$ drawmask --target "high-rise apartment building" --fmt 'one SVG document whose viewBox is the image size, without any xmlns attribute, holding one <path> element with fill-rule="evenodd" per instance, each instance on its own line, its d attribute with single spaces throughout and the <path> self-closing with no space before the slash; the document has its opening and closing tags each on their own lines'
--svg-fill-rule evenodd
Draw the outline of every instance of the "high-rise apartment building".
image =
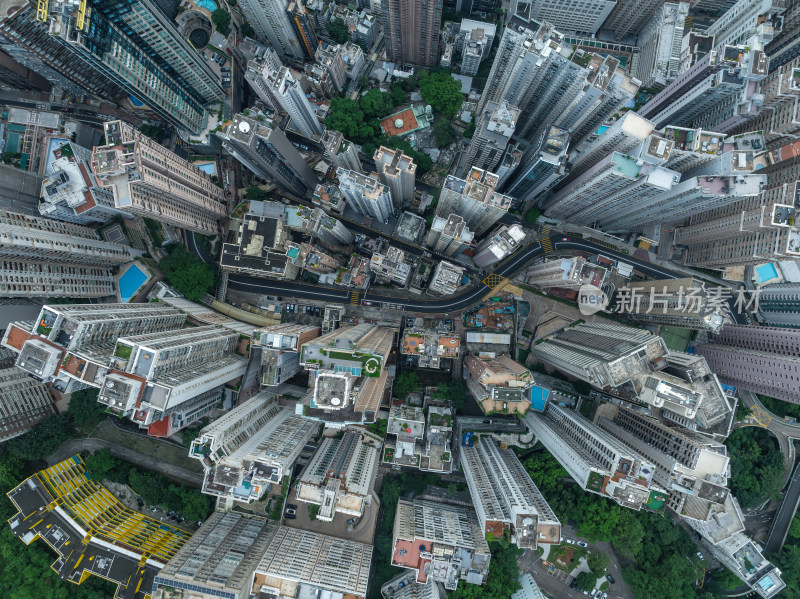
<svg viewBox="0 0 800 599">
<path fill-rule="evenodd" d="M 25 433 L 40 421 L 55 412 L 53 401 L 44 385 L 30 377 L 27 373 L 16 367 L 0 368 L 0 442 L 5 441 Z"/>
<path fill-rule="evenodd" d="M 188 161 L 142 134 L 130 125 L 121 121 L 111 121 L 104 124 L 106 145 L 94 148 L 92 155 L 92 170 L 100 185 L 113 193 L 115 206 L 130 213 L 159 220 L 174 226 L 205 234 L 216 234 L 219 227 L 219 219 L 226 215 L 225 191 L 212 181 L 209 175 Z"/>
<path fill-rule="evenodd" d="M 680 72 L 682 41 L 684 37 L 685 22 L 689 12 L 689 2 L 665 2 L 655 10 L 651 18 L 643 23 L 644 27 L 638 35 L 639 54 L 635 74 L 644 89 L 661 89 L 674 80 Z"/>
<path fill-rule="evenodd" d="M 342 539 L 311 531 L 279 525 L 252 577 L 252 587 L 249 591 L 252 596 L 266 595 L 296 597 L 306 594 L 322 597 L 366 597 L 373 556 L 373 545 Z"/>
<path fill-rule="evenodd" d="M 499 179 L 496 174 L 472 167 L 464 180 L 448 175 L 441 191 L 439 201 L 436 208 L 436 216 L 447 218 L 451 214 L 458 214 L 464 219 L 466 226 L 478 236 L 483 234 L 508 212 L 512 205 L 514 199 L 509 196 L 498 193 L 496 189 Z"/>
<path fill-rule="evenodd" d="M 312 18 L 308 13 L 302 0 L 291 0 L 287 8 L 291 24 L 296 33 L 296 37 L 306 59 L 310 60 L 314 58 L 315 53 L 321 42 L 318 38 L 314 27 Z"/>
<path fill-rule="evenodd" d="M 272 484 L 280 485 L 285 475 L 290 474 L 295 462 L 306 444 L 318 430 L 319 424 L 277 404 L 274 394 L 264 391 L 249 399 L 202 429 L 198 438 L 193 441 L 188 455 L 203 462 L 204 474 L 202 492 L 229 501 L 249 502 L 259 500 Z"/>
<path fill-rule="evenodd" d="M 128 418 L 155 436 L 168 436 L 198 419 L 217 405 L 223 384 L 244 375 L 249 361 L 240 349 L 240 335 L 226 328 L 210 325 L 119 337 L 102 383 L 98 400 L 112 411 Z"/>
<path fill-rule="evenodd" d="M 760 327 L 741 325 L 725 325 L 720 334 L 710 338 L 710 342 L 696 345 L 696 350 L 699 355 L 703 356 L 720 379 L 736 387 L 792 403 L 800 403 L 800 330 L 775 327 Z"/>
<path fill-rule="evenodd" d="M 483 585 L 487 577 L 491 555 L 485 536 L 474 510 L 470 507 L 419 498 L 411 500 L 402 499 L 398 501 L 393 530 L 392 555 L 392 565 L 414 571 L 417 582 L 431 584 L 442 583 L 447 590 L 454 591 L 462 580 L 471 584 Z"/>
<path fill-rule="evenodd" d="M 497 263 L 521 248 L 526 236 L 525 230 L 518 224 L 512 225 L 503 225 L 477 246 L 473 261 L 479 268 L 485 269 Z"/>
<path fill-rule="evenodd" d="M 322 136 L 321 143 L 325 149 L 325 156 L 338 168 L 362 172 L 363 167 L 359 157 L 359 152 L 351 141 L 345 140 L 342 133 L 331 129 L 326 129 Z"/>
<path fill-rule="evenodd" d="M 517 205 L 527 207 L 537 202 L 538 197 L 552 187 L 565 176 L 567 153 L 570 138 L 568 133 L 564 130 L 551 126 L 546 129 L 537 144 L 531 144 L 523 155 L 519 165 L 510 174 L 510 180 L 504 185 L 509 195 L 517 199 Z"/>
<path fill-rule="evenodd" d="M 541 288 L 557 287 L 561 288 L 576 289 L 587 283 L 591 282 L 584 273 L 584 268 L 587 263 L 585 259 L 581 257 L 565 258 L 546 261 L 528 267 L 525 272 L 525 283 Z"/>
<path fill-rule="evenodd" d="M 67 392 L 90 385 L 97 387 L 101 385 L 118 337 L 124 335 L 136 335 L 146 332 L 173 330 L 184 325 L 187 317 L 177 309 L 162 303 L 143 304 L 81 304 L 45 305 L 34 323 L 18 322 L 9 325 L 3 338 L 3 345 L 19 353 L 16 365 L 43 382 L 52 382 L 57 389 Z"/>
<path fill-rule="evenodd" d="M 352 245 L 354 240 L 354 236 L 346 226 L 339 220 L 326 214 L 321 208 L 315 208 L 311 214 L 308 231 L 324 245 L 330 248 L 339 248 Z"/>
<path fill-rule="evenodd" d="M 114 277 L 110 268 L 132 260 L 134 256 L 129 247 L 102 241 L 96 231 L 86 226 L 51 219 L 8 212 L 0 210 L 0 291 L 4 297 L 55 297 L 98 298 L 115 294 Z"/>
<path fill-rule="evenodd" d="M 727 436 L 732 408 L 731 401 L 725 395 L 717 379 L 704 359 L 700 356 L 668 351 L 663 339 L 645 330 L 615 325 L 583 323 L 564 330 L 533 347 L 533 352 L 537 359 L 586 382 L 607 393 L 659 408 L 661 417 L 691 430 L 699 426 L 712 432 Z"/>
<path fill-rule="evenodd" d="M 299 246 L 290 240 L 290 232 L 283 220 L 282 210 L 279 216 L 260 216 L 248 213 L 244 216 L 238 229 L 233 229 L 231 242 L 223 244 L 220 259 L 220 266 L 231 273 L 267 278 L 294 280 L 300 270 L 293 260 L 299 251 Z"/>
<path fill-rule="evenodd" d="M 435 216 L 425 240 L 425 244 L 436 252 L 449 257 L 454 255 L 471 243 L 474 238 L 473 232 L 469 230 L 463 218 L 456 214 L 451 214 L 446 218 Z"/>
<path fill-rule="evenodd" d="M 335 438 L 325 437 L 301 475 L 297 487 L 296 496 L 297 500 L 320 506 L 317 518 L 325 522 L 333 521 L 337 512 L 348 517 L 361 517 L 370 501 L 380 456 L 378 437 L 361 428 L 347 428 L 341 437 Z"/>
<path fill-rule="evenodd" d="M 262 365 L 262 386 L 276 386 L 287 381 L 301 370 L 299 353 L 301 346 L 319 336 L 320 332 L 320 327 L 314 325 L 290 323 L 282 323 L 254 330 L 253 343 L 255 347 L 261 347 Z"/>
<path fill-rule="evenodd" d="M 358 172 L 344 169 L 337 170 L 339 180 L 339 189 L 351 207 L 360 214 L 372 217 L 385 222 L 395 211 L 395 205 L 389 187 L 379 182 L 377 177 L 368 176 Z"/>
<path fill-rule="evenodd" d="M 387 56 L 392 61 L 424 67 L 438 65 L 442 8 L 442 0 L 385 0 L 382 14 L 386 43 Z"/>
<path fill-rule="evenodd" d="M 442 295 L 450 295 L 454 294 L 462 283 L 462 279 L 465 271 L 464 267 L 456 265 L 442 259 L 436 266 L 430 280 L 428 287 L 429 292 Z"/>
<path fill-rule="evenodd" d="M 534 0 L 528 4 L 530 8 L 530 19 L 539 22 L 545 21 L 554 25 L 557 30 L 566 33 L 581 35 L 591 35 L 596 33 L 601 27 L 616 6 L 618 0 L 600 0 L 596 1 L 580 0 L 574 5 L 567 5 L 557 0 Z"/>
<path fill-rule="evenodd" d="M 618 41 L 625 39 L 632 40 L 638 36 L 642 29 L 652 21 L 655 13 L 661 8 L 662 0 L 617 0 L 614 8 L 602 26 L 602 29 L 607 30 L 613 34 L 613 38 Z"/>
<path fill-rule="evenodd" d="M 528 427 L 536 437 L 570 474 L 582 489 L 608 497 L 624 507 L 638 510 L 644 507 L 658 511 L 665 505 L 667 492 L 654 482 L 655 466 L 652 461 L 629 447 L 575 411 L 550 403 L 544 413 L 530 411 L 526 417 Z"/>
<path fill-rule="evenodd" d="M 774 327 L 785 327 L 800 328 L 800 285 L 793 283 L 777 283 L 760 289 L 758 314 L 760 319 L 767 324 Z"/>
<path fill-rule="evenodd" d="M 718 333 L 723 326 L 725 318 L 721 304 L 723 296 L 718 288 L 714 289 L 699 280 L 691 277 L 639 282 L 633 282 L 628 285 L 628 295 L 624 312 L 631 319 L 641 323 L 705 330 Z M 716 291 L 717 302 L 712 301 L 712 295 Z"/>
<path fill-rule="evenodd" d="M 482 60 L 487 58 L 491 50 L 496 31 L 496 26 L 488 23 L 466 19 L 462 19 L 455 42 L 455 48 L 462 56 L 461 73 L 468 76 L 476 76 Z"/>
<path fill-rule="evenodd" d="M 263 41 L 268 41 L 271 48 L 280 53 L 285 58 L 299 63 L 303 62 L 305 57 L 302 46 L 298 40 L 295 29 L 290 21 L 290 15 L 288 11 L 289 0 L 241 0 L 239 5 L 247 21 L 253 27 L 256 37 Z"/>
<path fill-rule="evenodd" d="M 723 505 L 731 492 L 726 487 L 729 469 L 729 460 L 726 447 L 720 442 L 712 438 L 690 430 L 668 425 L 651 416 L 630 407 L 604 402 L 598 408 L 596 418 L 597 426 L 650 460 L 655 466 L 654 481 L 669 492 L 668 508 L 680 515 L 683 511 L 694 514 L 705 512 L 712 508 L 712 504 Z"/>
<path fill-rule="evenodd" d="M 390 149 L 382 146 L 375 151 L 373 157 L 379 176 L 380 182 L 387 186 L 391 193 L 394 206 L 398 207 L 410 205 L 414 197 L 417 166 L 410 157 L 406 155 L 399 149 Z"/>
<path fill-rule="evenodd" d="M 539 543 L 556 544 L 560 542 L 561 523 L 514 453 L 509 449 L 501 449 L 496 441 L 489 436 L 482 436 L 479 442 L 460 446 L 460 459 L 479 522 L 485 534 L 490 533 L 499 538 L 508 529 L 514 542 L 520 549 L 535 549 Z"/>
<path fill-rule="evenodd" d="M 466 382 L 468 388 L 485 413 L 505 412 L 523 415 L 527 412 L 531 404 L 531 388 L 534 382 L 533 374 L 527 368 L 507 355 L 499 356 L 495 358 L 482 358 L 473 354 L 468 354 L 464 361 L 464 367 L 468 370 L 470 377 Z"/>
<path fill-rule="evenodd" d="M 55 151 L 56 159 L 49 165 L 52 172 L 42 182 L 39 213 L 47 217 L 88 226 L 106 223 L 116 217 L 130 218 L 130 214 L 116 207 L 112 193 L 99 184 L 91 169 L 91 151 L 71 142 L 67 142 Z"/>
<path fill-rule="evenodd" d="M 486 103 L 485 108 L 472 118 L 477 119 L 474 133 L 466 152 L 463 164 L 462 176 L 474 167 L 487 171 L 494 172 L 505 152 L 506 148 L 514 132 L 520 111 L 516 107 L 503 102 L 498 103 L 490 101 Z"/>
<path fill-rule="evenodd" d="M 153 0 L 88 0 L 82 3 L 71 0 L 55 0 L 47 4 L 13 0 L 0 21 L 0 35 L 7 41 L 1 45 L 18 62 L 78 97 L 88 93 L 108 101 L 150 112 L 154 118 L 167 121 L 180 129 L 196 134 L 204 129 L 208 118 L 204 105 L 223 99 L 225 94 L 218 77 Z"/>
<path fill-rule="evenodd" d="M 282 131 L 263 124 L 260 120 L 252 119 L 238 113 L 222 135 L 223 147 L 258 176 L 275 183 L 285 191 L 303 198 L 309 198 L 318 182 L 317 176 Z"/>
<path fill-rule="evenodd" d="M 276 527 L 265 518 L 233 511 L 223 513 L 219 512 L 213 513 L 158 573 L 153 581 L 152 599 L 163 599 L 182 594 L 188 587 L 195 599 L 211 599 L 221 597 L 227 599 L 244 599 L 250 596 L 253 574 L 275 533 Z"/>
</svg>

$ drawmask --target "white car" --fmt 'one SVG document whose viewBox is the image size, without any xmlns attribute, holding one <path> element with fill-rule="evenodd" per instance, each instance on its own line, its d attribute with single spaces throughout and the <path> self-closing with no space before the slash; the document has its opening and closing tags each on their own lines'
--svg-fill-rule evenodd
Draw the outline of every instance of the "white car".
<svg viewBox="0 0 800 599">
<path fill-rule="evenodd" d="M 577 541 L 577 545 L 584 548 L 588 547 L 588 544 L 585 542 L 581 541 Z"/>
<path fill-rule="evenodd" d="M 576 541 L 572 539 L 565 539 L 565 542 L 568 544 L 575 545 L 576 543 Z"/>
</svg>

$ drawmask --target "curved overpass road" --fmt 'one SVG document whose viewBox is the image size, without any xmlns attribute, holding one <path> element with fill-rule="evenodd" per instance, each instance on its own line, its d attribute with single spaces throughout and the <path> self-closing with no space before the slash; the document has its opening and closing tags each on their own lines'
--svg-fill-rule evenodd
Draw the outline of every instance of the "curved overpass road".
<svg viewBox="0 0 800 599">
<path fill-rule="evenodd" d="M 342 303 L 350 303 L 351 290 L 322 287 L 295 282 L 273 281 L 253 277 L 230 275 L 227 288 L 237 291 L 270 295 L 290 295 L 297 298 Z M 477 303 L 491 289 L 485 285 L 481 284 L 466 289 L 454 295 L 436 299 L 412 298 L 402 298 L 369 292 L 362 297 L 364 301 L 391 303 L 413 312 L 430 313 L 439 313 L 463 310 Z M 685 276 L 664 268 L 583 240 L 577 239 L 564 242 L 559 234 L 550 237 L 555 250 L 570 250 L 600 253 L 634 265 L 637 270 L 654 279 L 664 279 L 677 278 Z M 510 278 L 526 267 L 529 262 L 545 252 L 539 243 L 533 243 L 495 268 L 494 273 L 504 277 Z"/>
</svg>

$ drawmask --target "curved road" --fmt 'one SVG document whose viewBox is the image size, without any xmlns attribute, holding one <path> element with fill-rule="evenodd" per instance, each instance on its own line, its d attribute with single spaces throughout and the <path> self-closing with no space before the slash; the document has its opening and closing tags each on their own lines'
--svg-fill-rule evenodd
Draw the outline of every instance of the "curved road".
<svg viewBox="0 0 800 599">
<path fill-rule="evenodd" d="M 227 287 L 237 291 L 273 295 L 290 295 L 299 298 L 350 304 L 351 289 L 330 288 L 293 282 L 273 281 L 252 277 L 231 275 Z M 369 292 L 360 299 L 368 301 L 390 303 L 412 312 L 429 313 L 439 313 L 463 310 L 477 303 L 491 289 L 484 284 L 480 284 L 450 296 L 435 299 L 415 298 L 403 298 Z M 574 239 L 564 242 L 560 235 L 552 235 L 550 239 L 555 250 L 568 250 L 592 252 L 601 252 L 606 255 L 634 265 L 637 270 L 654 279 L 664 279 L 679 278 L 685 276 L 670 270 L 580 239 Z M 545 252 L 539 242 L 528 246 L 504 262 L 495 267 L 493 273 L 504 277 L 511 278 L 527 266 L 529 262 Z"/>
<path fill-rule="evenodd" d="M 83 439 L 73 439 L 65 443 L 55 452 L 47 458 L 47 463 L 51 466 L 83 451 L 93 451 L 103 448 L 109 448 L 112 455 L 137 465 L 157 472 L 191 486 L 200 488 L 202 485 L 203 475 L 186 469 L 131 450 L 106 440 L 91 437 Z"/>
</svg>

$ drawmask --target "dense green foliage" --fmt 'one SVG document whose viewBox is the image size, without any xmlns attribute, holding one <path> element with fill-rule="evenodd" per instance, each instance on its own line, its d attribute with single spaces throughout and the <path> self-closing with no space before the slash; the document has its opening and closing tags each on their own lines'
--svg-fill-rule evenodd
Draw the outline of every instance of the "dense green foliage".
<svg viewBox="0 0 800 599">
<path fill-rule="evenodd" d="M 151 125 L 145 124 L 140 127 L 139 131 L 143 134 L 152 139 L 158 143 L 162 143 L 166 136 L 166 132 L 163 128 Z"/>
<path fill-rule="evenodd" d="M 431 105 L 435 111 L 443 115 L 448 119 L 454 118 L 461 108 L 464 99 L 461 90 L 461 83 L 446 73 L 441 72 L 435 73 L 428 73 L 421 71 L 419 77 L 420 92 L 425 102 Z"/>
<path fill-rule="evenodd" d="M 255 185 L 251 185 L 246 189 L 245 193 L 247 200 L 263 201 L 268 199 L 268 195 L 266 191 Z"/>
<path fill-rule="evenodd" d="M 180 431 L 182 443 L 187 450 L 189 450 L 193 441 L 200 436 L 200 430 L 208 424 L 209 420 L 208 418 L 202 418 L 192 425 L 184 428 Z"/>
<path fill-rule="evenodd" d="M 308 504 L 308 510 L 309 520 L 312 521 L 316 521 L 320 506 L 316 504 Z"/>
<path fill-rule="evenodd" d="M 731 469 L 730 488 L 743 508 L 753 507 L 766 500 L 778 497 L 783 482 L 784 464 L 782 455 L 775 440 L 762 428 L 744 427 L 734 431 L 725 442 L 729 450 Z"/>
<path fill-rule="evenodd" d="M 449 595 L 450 599 L 491 599 L 508 597 L 520 588 L 519 579 L 519 569 L 516 561 L 521 551 L 504 539 L 497 539 L 490 542 L 491 558 L 487 580 L 482 586 L 471 584 L 460 583 L 456 591 Z"/>
<path fill-rule="evenodd" d="M 587 557 L 587 564 L 597 578 L 598 578 L 604 575 L 606 570 L 610 564 L 610 558 L 607 553 L 600 551 L 591 551 Z"/>
<path fill-rule="evenodd" d="M 329 116 L 324 120 L 327 127 L 341 132 L 346 139 L 359 143 L 364 143 L 375 140 L 381 133 L 380 125 L 377 119 L 367 119 L 358 102 L 348 98 L 332 98 Z"/>
<path fill-rule="evenodd" d="M 390 89 L 391 98 L 394 106 L 398 106 L 406 101 L 407 96 L 406 92 L 401 85 L 397 84 L 393 84 Z"/>
<path fill-rule="evenodd" d="M 363 95 L 359 101 L 359 106 L 363 113 L 368 118 L 382 118 L 390 114 L 394 105 L 394 102 L 391 94 L 383 93 L 379 88 L 372 88 Z"/>
<path fill-rule="evenodd" d="M 329 33 L 332 39 L 338 43 L 345 43 L 349 38 L 349 31 L 347 26 L 341 18 L 338 17 L 330 21 L 328 28 Z"/>
<path fill-rule="evenodd" d="M 539 210 L 535 208 L 531 208 L 526 210 L 522 217 L 524 222 L 531 223 L 535 223 L 541 214 Z"/>
<path fill-rule="evenodd" d="M 453 381 L 448 383 L 439 383 L 437 390 L 433 394 L 434 399 L 450 401 L 454 409 L 457 410 L 463 408 L 467 397 L 467 390 L 464 384 L 458 381 Z"/>
<path fill-rule="evenodd" d="M 394 394 L 401 399 L 405 399 L 408 394 L 416 391 L 419 387 L 419 378 L 416 372 L 403 371 L 395 380 L 394 385 Z"/>
<path fill-rule="evenodd" d="M 768 411 L 777 416 L 794 418 L 800 421 L 800 405 L 784 401 L 758 394 L 759 401 Z"/>
<path fill-rule="evenodd" d="M 218 7 L 211 15 L 211 19 L 217 31 L 224 35 L 228 34 L 230 30 L 230 26 L 231 16 L 229 12 Z"/>
<path fill-rule="evenodd" d="M 455 138 L 455 133 L 449 121 L 441 118 L 436 121 L 434 128 L 434 133 L 437 147 L 442 148 L 452 143 Z"/>
<path fill-rule="evenodd" d="M 593 590 L 596 581 L 596 577 L 592 573 L 588 572 L 580 572 L 576 578 L 578 586 L 581 590 L 588 591 Z"/>
<path fill-rule="evenodd" d="M 23 461 L 35 462 L 43 459 L 58 449 L 70 436 L 72 427 L 69 418 L 59 415 L 50 415 L 33 427 L 28 433 L 10 440 L 7 444 L 9 453 Z"/>
<path fill-rule="evenodd" d="M 104 420 L 106 416 L 105 407 L 97 401 L 98 389 L 92 388 L 88 388 L 83 390 L 73 392 L 70 397 L 70 401 L 67 413 L 76 427 L 83 430 L 88 431 Z"/>
<path fill-rule="evenodd" d="M 255 32 L 251 25 L 246 21 L 244 21 L 241 26 L 240 29 L 242 36 L 252 38 Z"/>
<path fill-rule="evenodd" d="M 474 116 L 470 122 L 464 130 L 462 134 L 464 138 L 472 138 L 474 134 L 476 126 L 476 122 Z"/>
<path fill-rule="evenodd" d="M 193 301 L 201 299 L 213 286 L 215 282 L 215 270 L 213 266 L 202 261 L 196 256 L 187 252 L 182 245 L 176 245 L 168 256 L 162 259 L 159 265 L 164 273 L 167 282 L 188 299 Z"/>
<path fill-rule="evenodd" d="M 536 451 L 522 461 L 526 469 L 562 522 L 572 524 L 579 535 L 593 541 L 610 541 L 620 559 L 636 563 L 623 569 L 623 576 L 638 599 L 668 599 L 696 597 L 694 583 L 702 568 L 695 546 L 684 529 L 663 516 L 645 511 L 636 512 L 622 508 L 609 500 L 584 491 L 572 482 L 566 470 L 546 451 Z"/>
</svg>

